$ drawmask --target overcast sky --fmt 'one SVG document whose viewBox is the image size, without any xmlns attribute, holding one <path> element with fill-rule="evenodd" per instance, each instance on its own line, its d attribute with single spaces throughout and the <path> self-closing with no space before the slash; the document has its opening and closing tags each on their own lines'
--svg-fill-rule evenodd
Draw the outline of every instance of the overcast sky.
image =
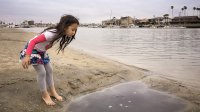
<svg viewBox="0 0 200 112">
<path fill-rule="evenodd" d="M 170 6 L 174 5 L 174 16 L 178 16 L 183 6 L 188 6 L 187 15 L 193 15 L 193 7 L 200 7 L 200 0 L 0 0 L 0 20 L 17 23 L 21 22 L 24 20 L 33 20 L 36 22 L 48 22 L 57 23 L 63 14 L 71 14 L 79 18 L 81 23 L 90 23 L 92 22 L 99 23 L 103 20 L 110 19 L 110 16 L 118 18 L 122 16 L 129 16 L 137 18 L 150 18 L 154 16 L 158 17 L 163 15 L 167 13 L 171 15 L 171 10 Z"/>
</svg>

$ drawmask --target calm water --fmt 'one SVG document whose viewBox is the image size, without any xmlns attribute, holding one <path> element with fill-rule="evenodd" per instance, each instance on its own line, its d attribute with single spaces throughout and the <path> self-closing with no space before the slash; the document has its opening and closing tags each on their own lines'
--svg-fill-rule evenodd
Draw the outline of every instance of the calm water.
<svg viewBox="0 0 200 112">
<path fill-rule="evenodd" d="M 167 75 L 194 81 L 198 81 L 200 78 L 200 29 L 117 29 L 85 28 L 79 28 L 76 36 L 76 40 L 72 42 L 70 46 L 92 53 L 116 60 L 125 63 L 125 64 L 137 66 L 143 68 L 148 69 L 155 72 Z M 41 31 L 41 29 L 28 29 L 26 30 L 37 32 Z"/>
<path fill-rule="evenodd" d="M 65 112 L 183 112 L 186 107 L 187 106 L 185 101 L 176 97 L 163 92 L 161 92 L 147 88 L 143 83 L 137 82 L 132 82 L 128 83 L 120 84 L 119 85 L 96 92 L 76 98 L 69 106 L 68 110 Z"/>
</svg>

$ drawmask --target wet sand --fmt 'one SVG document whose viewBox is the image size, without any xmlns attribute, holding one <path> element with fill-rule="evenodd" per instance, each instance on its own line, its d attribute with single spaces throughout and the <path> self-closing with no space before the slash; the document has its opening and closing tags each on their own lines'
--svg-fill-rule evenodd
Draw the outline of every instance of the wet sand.
<svg viewBox="0 0 200 112">
<path fill-rule="evenodd" d="M 102 57 L 89 55 L 82 51 L 77 50 L 70 48 L 70 46 L 66 49 L 64 54 L 57 55 L 55 49 L 56 51 L 57 46 L 56 46 L 48 51 L 51 58 L 51 62 L 53 66 L 54 71 L 54 75 L 55 85 L 59 93 L 64 97 L 65 101 L 61 102 L 54 101 L 58 104 L 53 107 L 46 106 L 42 100 L 37 84 L 36 79 L 36 73 L 30 65 L 29 70 L 24 70 L 19 62 L 19 51 L 23 48 L 25 43 L 36 34 L 32 33 L 28 33 L 17 29 L 11 29 L 1 28 L 0 31 L 0 93 L 1 100 L 0 101 L 0 111 L 5 112 L 20 112 L 24 111 L 29 112 L 53 112 L 57 111 L 61 112 L 65 112 L 67 107 L 66 105 L 71 101 L 80 96 L 115 85 L 120 83 L 139 80 L 141 81 L 150 87 L 157 90 L 167 92 L 188 101 L 187 106 L 189 107 L 184 111 L 189 112 L 196 112 L 200 111 L 200 89 L 183 82 L 184 81 L 177 80 L 173 78 L 156 75 L 150 71 L 139 68 L 132 66 L 130 66 L 117 62 L 103 58 Z"/>
</svg>

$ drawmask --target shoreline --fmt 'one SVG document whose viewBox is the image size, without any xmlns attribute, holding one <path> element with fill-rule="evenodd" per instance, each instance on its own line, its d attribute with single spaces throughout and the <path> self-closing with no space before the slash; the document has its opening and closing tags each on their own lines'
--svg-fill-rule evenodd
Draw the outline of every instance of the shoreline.
<svg viewBox="0 0 200 112">
<path fill-rule="evenodd" d="M 64 102 L 56 102 L 57 106 L 48 108 L 41 99 L 39 90 L 37 85 L 36 78 L 36 73 L 31 66 L 28 70 L 24 70 L 21 65 L 18 61 L 19 52 L 23 47 L 26 41 L 33 37 L 35 33 L 27 32 L 18 29 L 14 29 L 0 28 L 0 56 L 1 60 L 0 75 L 0 94 L 1 98 L 0 105 L 0 111 L 6 111 L 4 112 L 15 110 L 16 112 L 27 111 L 64 111 L 70 101 L 79 96 L 106 88 L 120 83 L 140 80 L 151 88 L 161 91 L 167 92 L 188 101 L 190 106 L 186 111 L 187 112 L 191 111 L 196 112 L 200 111 L 200 88 L 196 88 L 186 84 L 185 83 L 166 76 L 155 75 L 151 71 L 140 68 L 134 66 L 126 65 L 122 63 L 104 58 L 100 56 L 95 56 L 76 49 L 70 47 L 66 48 L 64 55 L 61 53 L 57 55 L 55 50 L 56 46 L 48 51 L 50 56 L 53 68 L 54 78 L 56 88 L 61 95 L 66 99 Z"/>
</svg>

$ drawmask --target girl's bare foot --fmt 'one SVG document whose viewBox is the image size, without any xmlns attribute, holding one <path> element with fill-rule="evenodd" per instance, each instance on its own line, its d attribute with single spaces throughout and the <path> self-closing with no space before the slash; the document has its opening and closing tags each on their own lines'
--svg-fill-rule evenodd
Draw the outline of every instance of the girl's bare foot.
<svg viewBox="0 0 200 112">
<path fill-rule="evenodd" d="M 55 89 L 54 87 L 50 87 L 49 94 L 51 96 L 56 98 L 56 100 L 61 101 L 63 101 L 63 98 L 59 95 L 58 94 Z"/>
<path fill-rule="evenodd" d="M 58 95 L 51 95 L 51 96 L 56 98 L 56 100 L 61 101 L 63 101 L 63 99 L 60 95 L 56 94 Z"/>
<path fill-rule="evenodd" d="M 55 100 L 62 101 L 63 101 L 63 98 L 55 92 L 56 93 L 49 92 L 51 93 L 49 93 L 51 97 L 55 97 L 57 99 Z"/>
<path fill-rule="evenodd" d="M 45 102 L 47 105 L 52 106 L 56 104 L 52 101 L 52 100 L 47 91 L 43 91 L 45 92 L 42 92 L 42 98 Z"/>
</svg>

